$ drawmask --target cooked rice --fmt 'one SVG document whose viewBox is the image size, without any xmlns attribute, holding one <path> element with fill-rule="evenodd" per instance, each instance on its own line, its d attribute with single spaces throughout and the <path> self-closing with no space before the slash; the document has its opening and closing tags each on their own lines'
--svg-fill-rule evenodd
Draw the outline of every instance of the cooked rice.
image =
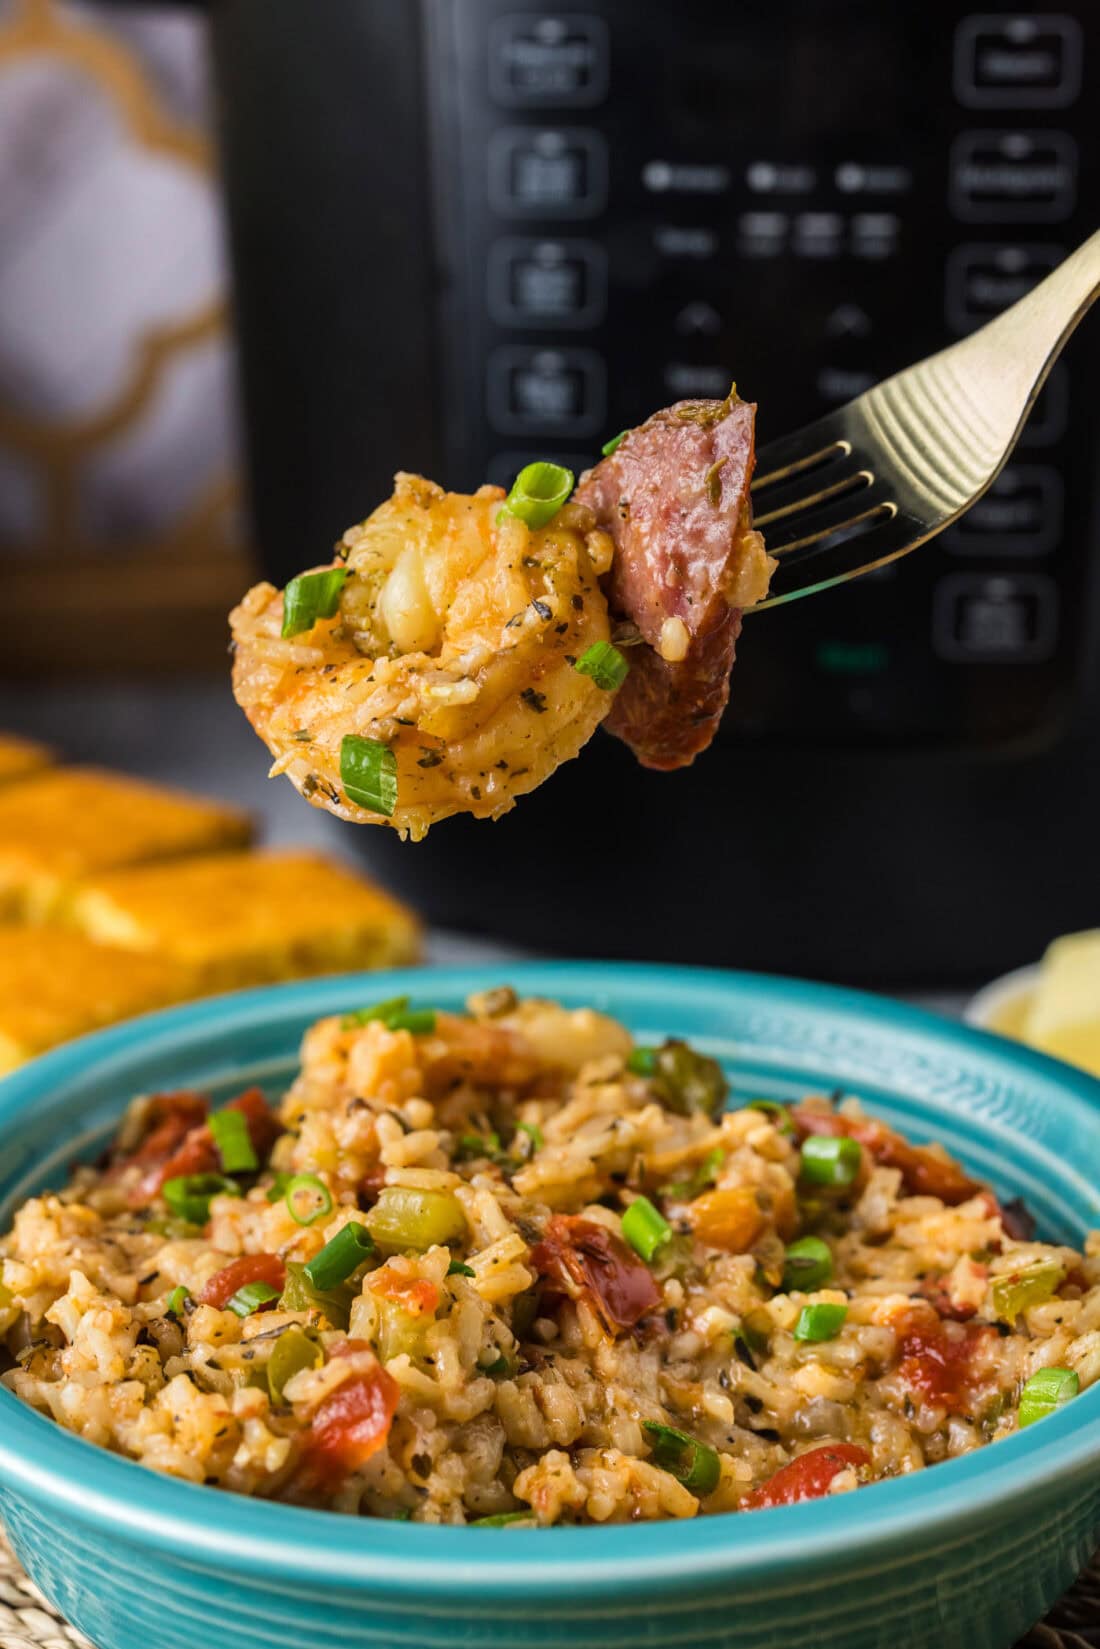
<svg viewBox="0 0 1100 1649">
<path fill-rule="evenodd" d="M 163 1199 L 164 1175 L 218 1163 L 194 1095 L 136 1100 L 110 1159 L 22 1206 L 1 1246 L 0 1330 L 11 1364 L 3 1380 L 20 1398 L 85 1438 L 183 1480 L 369 1515 L 458 1524 L 512 1513 L 543 1524 L 686 1517 L 797 1497 L 762 1487 L 803 1454 L 829 1461 L 823 1477 L 805 1464 L 798 1493 L 840 1492 L 952 1458 L 1014 1431 L 1022 1385 L 1043 1366 L 1074 1370 L 1083 1389 L 1100 1374 L 1100 1234 L 1078 1251 L 1033 1240 L 1015 1214 L 933 1147 L 914 1149 L 863 1115 L 856 1100 L 809 1099 L 795 1110 L 717 1107 L 645 1070 L 625 1029 L 608 1017 L 500 992 L 473 999 L 467 1017 L 440 1013 L 428 1031 L 325 1018 L 304 1037 L 301 1072 L 283 1101 L 273 1147 L 254 1102 L 245 1110 L 263 1165 L 211 1201 L 205 1226 L 180 1224 Z M 342 1307 L 283 1295 L 245 1316 L 200 1297 L 231 1262 L 264 1255 L 273 1275 L 311 1260 L 347 1223 L 377 1227 L 378 1209 L 414 1192 L 449 1210 L 460 1233 L 421 1250 L 384 1241 L 354 1275 Z M 849 1188 L 811 1186 L 801 1172 L 800 1138 L 813 1133 L 858 1135 L 859 1172 Z M 782 1279 L 787 1245 L 810 1232 L 828 1243 L 833 1274 L 806 1294 Z M 673 1227 L 648 1266 L 622 1240 L 621 1216 L 642 1193 Z M 313 1225 L 298 1224 L 275 1175 L 314 1174 L 333 1199 Z M 311 1338 L 311 1361 L 271 1395 L 271 1354 L 292 1329 Z M 840 1331 L 819 1343 L 795 1337 L 805 1306 L 845 1306 Z M 1009 1323 L 1012 1281 L 1047 1276 Z M 652 1425 L 674 1428 L 703 1446 L 679 1455 Z"/>
</svg>

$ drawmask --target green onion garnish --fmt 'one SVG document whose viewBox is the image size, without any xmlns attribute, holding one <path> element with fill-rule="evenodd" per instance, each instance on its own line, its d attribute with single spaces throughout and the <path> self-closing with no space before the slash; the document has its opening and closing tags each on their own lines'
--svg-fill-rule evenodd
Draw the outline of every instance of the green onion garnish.
<svg viewBox="0 0 1100 1649">
<path fill-rule="evenodd" d="M 333 568 L 300 575 L 287 584 L 284 594 L 283 619 L 281 633 L 285 639 L 312 628 L 318 619 L 332 617 L 336 613 L 342 588 L 349 574 L 348 568 Z"/>
<path fill-rule="evenodd" d="M 643 1429 L 651 1436 L 653 1458 L 658 1466 L 668 1471 L 687 1488 L 701 1497 L 709 1495 L 717 1486 L 720 1476 L 720 1460 L 716 1451 L 684 1432 L 666 1425 L 648 1421 L 643 1423 Z"/>
<path fill-rule="evenodd" d="M 672 1226 L 646 1196 L 637 1196 L 622 1216 L 621 1227 L 623 1237 L 646 1263 L 651 1263 L 660 1247 L 673 1235 Z"/>
<path fill-rule="evenodd" d="M 745 1108 L 759 1111 L 771 1117 L 779 1132 L 785 1135 L 790 1135 L 794 1133 L 794 1128 L 788 1107 L 778 1102 L 765 1099 L 756 1099 L 748 1102 Z"/>
<path fill-rule="evenodd" d="M 615 436 L 602 445 L 601 452 L 604 457 L 609 457 L 615 452 L 629 433 L 629 429 L 624 429 Z"/>
<path fill-rule="evenodd" d="M 272 1204 L 284 1198 L 287 1189 L 294 1177 L 291 1173 L 280 1170 L 275 1173 L 273 1182 L 265 1194 L 267 1202 Z"/>
<path fill-rule="evenodd" d="M 517 1133 L 523 1133 L 530 1139 L 532 1151 L 542 1149 L 545 1144 L 545 1139 L 541 1128 L 535 1124 L 524 1122 L 517 1122 L 516 1127 Z"/>
<path fill-rule="evenodd" d="M 239 1195 L 239 1185 L 233 1180 L 216 1172 L 173 1177 L 167 1180 L 162 1187 L 162 1194 L 172 1212 L 180 1218 L 198 1226 L 203 1226 L 208 1222 L 211 1199 L 220 1194 Z"/>
<path fill-rule="evenodd" d="M 220 1158 L 223 1171 L 227 1174 L 254 1172 L 259 1166 L 259 1161 L 252 1143 L 246 1118 L 240 1111 L 224 1110 L 210 1116 L 208 1125 Z"/>
<path fill-rule="evenodd" d="M 657 1048 L 645 1046 L 633 1048 L 627 1059 L 626 1067 L 631 1073 L 644 1076 L 649 1076 L 653 1074 L 656 1068 Z"/>
<path fill-rule="evenodd" d="M 830 1280 L 833 1269 L 832 1254 L 827 1244 L 818 1237 L 807 1236 L 791 1244 L 787 1249 L 782 1284 L 784 1290 L 788 1292 L 795 1289 L 805 1292 L 821 1287 Z"/>
<path fill-rule="evenodd" d="M 383 1001 L 345 1016 L 341 1022 L 341 1028 L 345 1030 L 356 1028 L 377 1020 L 393 1031 L 404 1029 L 414 1034 L 430 1034 L 436 1030 L 437 1017 L 435 1009 L 409 1009 L 409 996 L 400 996 Z"/>
<path fill-rule="evenodd" d="M 499 1528 L 522 1522 L 534 1522 L 534 1515 L 530 1510 L 510 1513 L 497 1514 L 473 1520 L 468 1526 L 472 1528 Z"/>
<path fill-rule="evenodd" d="M 481 1372 L 492 1377 L 500 1377 L 511 1371 L 511 1364 L 507 1356 L 502 1353 L 498 1354 L 490 1363 L 478 1365 Z"/>
<path fill-rule="evenodd" d="M 242 1318 L 249 1316 L 266 1305 L 280 1299 L 279 1290 L 262 1281 L 256 1281 L 245 1284 L 237 1290 L 227 1303 L 227 1309 Z"/>
<path fill-rule="evenodd" d="M 446 1275 L 461 1275 L 470 1278 L 476 1277 L 475 1270 L 463 1262 L 457 1259 L 452 1259 L 448 1266 Z"/>
<path fill-rule="evenodd" d="M 341 1022 L 341 1029 L 346 1030 L 363 1026 L 375 1020 L 387 1022 L 392 1015 L 402 1012 L 408 1007 L 410 998 L 404 995 L 385 1000 L 345 1015 Z"/>
<path fill-rule="evenodd" d="M 324 1361 L 322 1347 L 302 1329 L 291 1326 L 280 1336 L 272 1349 L 267 1366 L 267 1376 L 269 1392 L 274 1401 L 280 1402 L 286 1385 L 295 1375 L 305 1369 L 318 1367 Z"/>
<path fill-rule="evenodd" d="M 1080 1383 L 1078 1373 L 1062 1367 L 1046 1367 L 1039 1370 L 1028 1379 L 1021 1392 L 1017 1420 L 1018 1427 L 1023 1428 L 1049 1415 L 1078 1394 Z"/>
<path fill-rule="evenodd" d="M 801 1149 L 801 1177 L 811 1183 L 845 1188 L 853 1183 L 859 1171 L 862 1155 L 859 1142 L 847 1136 L 810 1135 L 804 1142 Z"/>
<path fill-rule="evenodd" d="M 622 685 L 628 675 L 630 666 L 622 652 L 610 642 L 600 641 L 593 644 L 575 661 L 574 670 L 590 677 L 601 690 L 615 691 Z"/>
<path fill-rule="evenodd" d="M 328 1188 L 317 1175 L 302 1173 L 291 1177 L 286 1189 L 285 1200 L 288 1211 L 299 1225 L 309 1226 L 332 1211 L 333 1200 Z"/>
<path fill-rule="evenodd" d="M 392 816 L 397 804 L 398 789 L 396 755 L 385 744 L 353 734 L 345 734 L 341 742 L 340 763 L 341 778 L 347 799 L 354 804 L 387 817 Z"/>
<path fill-rule="evenodd" d="M 304 1268 L 305 1276 L 314 1289 L 322 1292 L 331 1290 L 343 1281 L 375 1252 L 375 1243 L 365 1226 L 357 1222 L 350 1222 L 344 1226 Z"/>
<path fill-rule="evenodd" d="M 574 473 L 562 466 L 549 462 L 535 462 L 524 467 L 517 476 L 502 509 L 524 522 L 529 528 L 536 529 L 545 526 L 566 502 L 574 485 Z"/>
<path fill-rule="evenodd" d="M 414 1035 L 431 1034 L 436 1030 L 437 1017 L 434 1009 L 409 1010 L 395 1013 L 386 1020 L 387 1028 L 392 1031 L 405 1030 Z"/>
<path fill-rule="evenodd" d="M 178 1318 L 182 1317 L 187 1300 L 191 1298 L 189 1290 L 182 1284 L 173 1288 L 168 1297 L 166 1304 L 166 1314 Z"/>
<path fill-rule="evenodd" d="M 807 1306 L 802 1309 L 794 1330 L 794 1340 L 805 1342 L 821 1342 L 833 1339 L 839 1332 L 847 1316 L 848 1306 L 841 1304 L 824 1302 Z"/>
</svg>

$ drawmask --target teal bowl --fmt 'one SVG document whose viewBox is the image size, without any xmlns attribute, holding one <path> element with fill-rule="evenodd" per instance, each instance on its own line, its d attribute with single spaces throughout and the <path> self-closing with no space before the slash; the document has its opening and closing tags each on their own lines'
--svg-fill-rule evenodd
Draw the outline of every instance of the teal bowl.
<svg viewBox="0 0 1100 1649">
<path fill-rule="evenodd" d="M 960 1460 L 826 1501 L 740 1515 L 606 1528 L 495 1531 L 423 1527 L 293 1509 L 174 1481 L 84 1443 L 0 1391 L 0 1514 L 19 1557 L 49 1600 L 101 1649 L 257 1649 L 279 1643 L 321 1649 L 596 1649 L 775 1649 L 812 1644 L 821 1649 L 1007 1649 L 1073 1581 L 1100 1538 L 1100 1385 L 1038 1425 Z M 293 1074 L 301 1032 L 319 1016 L 397 992 L 449 1007 L 506 976 L 522 991 L 600 1007 L 622 1018 L 644 1042 L 677 1032 L 724 1059 L 737 1092 L 782 1097 L 843 1087 L 918 1139 L 938 1139 L 1002 1193 L 1023 1195 L 1048 1238 L 1078 1242 L 1100 1219 L 1100 1083 L 1007 1042 L 873 997 L 773 978 L 653 967 L 559 963 L 344 978 L 237 994 L 141 1019 L 62 1048 L 0 1083 L 0 1220 L 29 1192 L 64 1178 L 72 1158 L 98 1151 L 132 1094 L 180 1085 L 227 1096 L 245 1082 L 279 1093 Z"/>
</svg>

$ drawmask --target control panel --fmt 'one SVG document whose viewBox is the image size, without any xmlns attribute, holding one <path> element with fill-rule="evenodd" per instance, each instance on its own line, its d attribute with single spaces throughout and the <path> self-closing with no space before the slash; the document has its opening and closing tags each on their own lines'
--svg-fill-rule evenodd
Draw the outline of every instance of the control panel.
<svg viewBox="0 0 1100 1649">
<path fill-rule="evenodd" d="M 608 436 L 676 398 L 725 395 L 731 382 L 758 405 L 760 443 L 855 396 L 877 380 L 975 328 L 1024 294 L 1100 222 L 1100 154 L 1090 129 L 1100 92 L 1100 18 L 1077 3 L 985 12 L 945 7 L 934 28 L 923 0 L 851 0 L 843 7 L 785 0 L 751 11 L 698 0 L 579 0 L 561 7 L 515 0 L 424 0 L 428 83 L 435 93 L 432 163 L 439 254 L 446 274 L 438 331 L 446 363 L 446 479 L 455 487 L 510 480 L 523 463 L 544 456 L 584 469 Z M 994 745 L 1051 730 L 1072 700 L 1090 641 L 1089 571 L 1097 560 L 1095 467 L 1086 432 L 1100 352 L 1089 323 L 1046 385 L 1014 459 L 970 515 L 919 553 L 841 589 L 747 620 L 724 739 L 764 734 L 853 743 Z"/>
</svg>

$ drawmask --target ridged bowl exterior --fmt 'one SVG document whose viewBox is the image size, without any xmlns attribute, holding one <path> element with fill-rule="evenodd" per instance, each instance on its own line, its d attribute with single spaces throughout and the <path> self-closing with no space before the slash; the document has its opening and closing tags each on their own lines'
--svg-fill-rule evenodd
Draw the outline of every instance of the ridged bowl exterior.
<svg viewBox="0 0 1100 1649">
<path fill-rule="evenodd" d="M 1007 1649 L 1070 1584 L 1100 1539 L 1100 1386 L 1028 1431 L 942 1467 L 836 1498 L 782 1510 L 685 1522 L 546 1531 L 439 1529 L 291 1509 L 179 1483 L 89 1446 L 0 1392 L 0 1512 L 18 1556 L 47 1597 L 101 1649 L 253 1649 L 279 1643 L 321 1649 L 726 1649 Z M 603 1007 L 623 1018 L 643 1041 L 680 1033 L 725 1060 L 738 1094 L 790 1097 L 809 1091 L 851 1091 L 917 1138 L 939 1138 L 1005 1194 L 1024 1194 L 1048 1237 L 1077 1241 L 1100 1217 L 1100 1083 L 1004 1041 L 857 993 L 755 976 L 606 964 L 525 964 L 504 970 L 521 992 Z M 479 968 L 327 980 L 220 998 L 142 1019 L 63 1048 L 0 1083 L 0 1221 L 33 1189 L 61 1180 L 72 1157 L 97 1151 L 132 1094 L 175 1086 L 201 1087 L 221 1098 L 254 1081 L 277 1094 L 291 1076 L 302 1031 L 319 1016 L 406 991 L 419 1002 L 457 1007 L 469 991 L 500 983 L 502 970 Z"/>
</svg>

